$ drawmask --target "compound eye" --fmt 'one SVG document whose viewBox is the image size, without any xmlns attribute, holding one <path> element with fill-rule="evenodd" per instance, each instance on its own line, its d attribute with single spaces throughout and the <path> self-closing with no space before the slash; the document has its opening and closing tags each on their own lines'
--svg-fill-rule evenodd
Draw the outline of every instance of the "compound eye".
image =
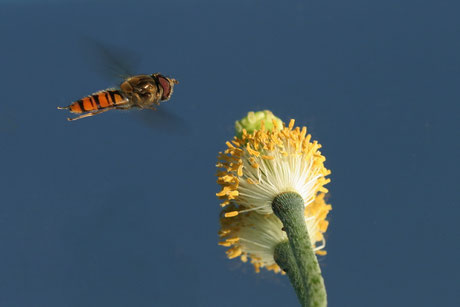
<svg viewBox="0 0 460 307">
<path fill-rule="evenodd" d="M 169 99 L 169 97 L 171 93 L 171 88 L 170 83 L 165 77 L 159 76 L 158 75 L 158 79 L 163 90 L 162 100 Z"/>
</svg>

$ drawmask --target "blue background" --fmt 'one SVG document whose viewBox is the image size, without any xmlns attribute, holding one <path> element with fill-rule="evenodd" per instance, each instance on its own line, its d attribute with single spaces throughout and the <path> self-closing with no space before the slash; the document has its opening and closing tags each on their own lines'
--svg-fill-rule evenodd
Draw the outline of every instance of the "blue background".
<svg viewBox="0 0 460 307">
<path fill-rule="evenodd" d="M 217 153 L 233 134 L 233 123 L 251 110 L 269 109 L 286 121 L 295 117 L 322 145 L 328 168 L 332 169 L 330 227 L 327 233 L 327 256 L 320 258 L 331 306 L 459 306 L 459 208 L 458 177 L 459 137 L 460 27 L 459 1 L 251 1 L 167 1 L 57 2 L 2 2 L 0 8 L 0 65 L 1 69 L 0 140 L 0 306 L 296 306 L 297 300 L 286 277 L 266 272 L 255 274 L 251 266 L 225 257 L 224 248 L 217 245 L 219 204 L 216 198 L 215 167 Z M 124 49 L 137 55 L 131 62 L 139 61 L 136 73 L 161 72 L 180 80 L 171 101 L 161 106 L 161 111 L 114 111 L 75 122 L 66 122 L 67 112 L 55 108 L 115 84 L 97 72 L 108 63 L 98 55 L 97 41 L 115 53 Z"/>
</svg>

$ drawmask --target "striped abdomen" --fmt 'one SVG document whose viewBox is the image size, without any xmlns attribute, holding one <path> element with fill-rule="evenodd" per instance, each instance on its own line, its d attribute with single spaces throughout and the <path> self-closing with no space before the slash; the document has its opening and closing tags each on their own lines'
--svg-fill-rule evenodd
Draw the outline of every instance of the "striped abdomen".
<svg viewBox="0 0 460 307">
<path fill-rule="evenodd" d="M 81 99 L 74 102 L 68 107 L 72 113 L 81 113 L 100 110 L 111 107 L 115 107 L 121 105 L 126 104 L 128 100 L 123 96 L 119 90 L 105 90 L 91 95 Z"/>
</svg>

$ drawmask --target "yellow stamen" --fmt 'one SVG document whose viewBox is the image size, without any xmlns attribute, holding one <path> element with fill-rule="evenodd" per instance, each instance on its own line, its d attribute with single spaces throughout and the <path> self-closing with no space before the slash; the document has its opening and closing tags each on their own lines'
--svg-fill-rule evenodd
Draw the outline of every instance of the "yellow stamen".
<svg viewBox="0 0 460 307">
<path fill-rule="evenodd" d="M 229 212 L 225 213 L 225 215 L 223 216 L 228 217 L 234 217 L 238 215 L 240 213 L 237 211 L 233 211 Z"/>
<path fill-rule="evenodd" d="M 232 247 L 234 248 L 232 248 L 227 251 L 227 255 L 229 259 L 232 259 L 237 257 L 241 255 L 242 252 L 240 248 Z"/>
<path fill-rule="evenodd" d="M 256 169 L 259 168 L 259 165 L 252 156 L 251 158 L 250 156 L 249 161 L 250 165 L 254 168 Z"/>
<path fill-rule="evenodd" d="M 230 205 L 230 201 L 226 200 L 228 201 L 225 201 L 220 204 L 222 208 L 223 207 L 224 207 L 228 205 L 229 203 Z"/>
<path fill-rule="evenodd" d="M 258 263 L 254 263 L 253 266 L 254 264 L 255 271 L 256 273 L 260 273 L 260 269 L 261 265 Z"/>
<path fill-rule="evenodd" d="M 240 238 L 238 237 L 233 237 L 235 238 L 230 238 L 225 241 L 231 243 L 233 244 L 239 241 Z"/>
<path fill-rule="evenodd" d="M 251 148 L 249 143 L 248 142 L 246 148 L 250 155 L 252 155 L 258 157 L 260 154 L 261 153 L 257 151 L 252 149 L 253 148 Z"/>
<path fill-rule="evenodd" d="M 237 173 L 239 177 L 242 177 L 243 175 L 243 165 L 240 165 L 238 168 L 238 169 Z"/>
<path fill-rule="evenodd" d="M 312 244 L 318 255 L 325 255 L 323 248 L 325 244 L 324 234 L 328 227 L 329 223 L 325 218 L 332 207 L 324 202 L 324 194 L 328 191 L 325 185 L 331 180 L 325 177 L 331 173 L 324 166 L 325 157 L 320 152 L 321 145 L 316 141 L 311 141 L 311 135 L 307 133 L 307 127 L 294 127 L 295 121 L 291 120 L 287 126 L 278 122 L 273 121 L 273 128 L 265 129 L 265 123 L 261 122 L 261 128 L 249 134 L 243 128 L 241 136 L 237 137 L 226 143 L 226 148 L 219 156 L 217 181 L 222 190 L 215 194 L 222 200 L 221 206 L 225 208 L 221 216 L 220 245 L 229 248 L 226 255 L 230 258 L 238 257 L 244 262 L 249 259 L 258 273 L 262 267 L 272 271 L 283 273 L 270 256 L 270 243 L 257 241 L 261 238 L 254 233 L 254 228 L 258 227 L 255 223 L 272 215 L 270 207 L 265 205 L 266 201 L 263 197 L 272 193 L 279 193 L 277 189 L 296 191 L 299 187 L 306 204 L 304 213 Z M 284 178 L 294 179 L 292 183 L 287 181 L 280 184 L 278 182 Z M 299 175 L 299 169 L 304 171 L 296 181 L 295 176 Z M 265 254 L 259 254 L 260 250 L 266 249 Z M 263 229 L 259 229 L 260 235 L 264 234 Z"/>
</svg>

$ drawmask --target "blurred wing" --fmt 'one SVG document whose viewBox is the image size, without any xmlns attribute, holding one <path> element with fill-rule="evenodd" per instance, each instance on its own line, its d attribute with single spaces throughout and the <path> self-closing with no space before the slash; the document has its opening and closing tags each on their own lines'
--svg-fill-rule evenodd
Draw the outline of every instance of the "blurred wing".
<svg viewBox="0 0 460 307">
<path fill-rule="evenodd" d="M 136 114 L 146 125 L 157 131 L 161 131 L 170 134 L 185 135 L 191 132 L 191 128 L 184 119 L 173 113 L 166 110 L 164 106 L 159 106 L 157 111 L 147 110 L 142 110 Z"/>
<path fill-rule="evenodd" d="M 81 45 L 84 53 L 87 58 L 88 62 L 95 71 L 111 81 L 111 82 L 115 81 L 118 83 L 130 76 L 135 75 L 136 67 L 138 67 L 140 63 L 140 57 L 132 51 L 124 50 L 120 47 L 103 43 L 101 41 L 88 37 L 83 37 Z"/>
</svg>

